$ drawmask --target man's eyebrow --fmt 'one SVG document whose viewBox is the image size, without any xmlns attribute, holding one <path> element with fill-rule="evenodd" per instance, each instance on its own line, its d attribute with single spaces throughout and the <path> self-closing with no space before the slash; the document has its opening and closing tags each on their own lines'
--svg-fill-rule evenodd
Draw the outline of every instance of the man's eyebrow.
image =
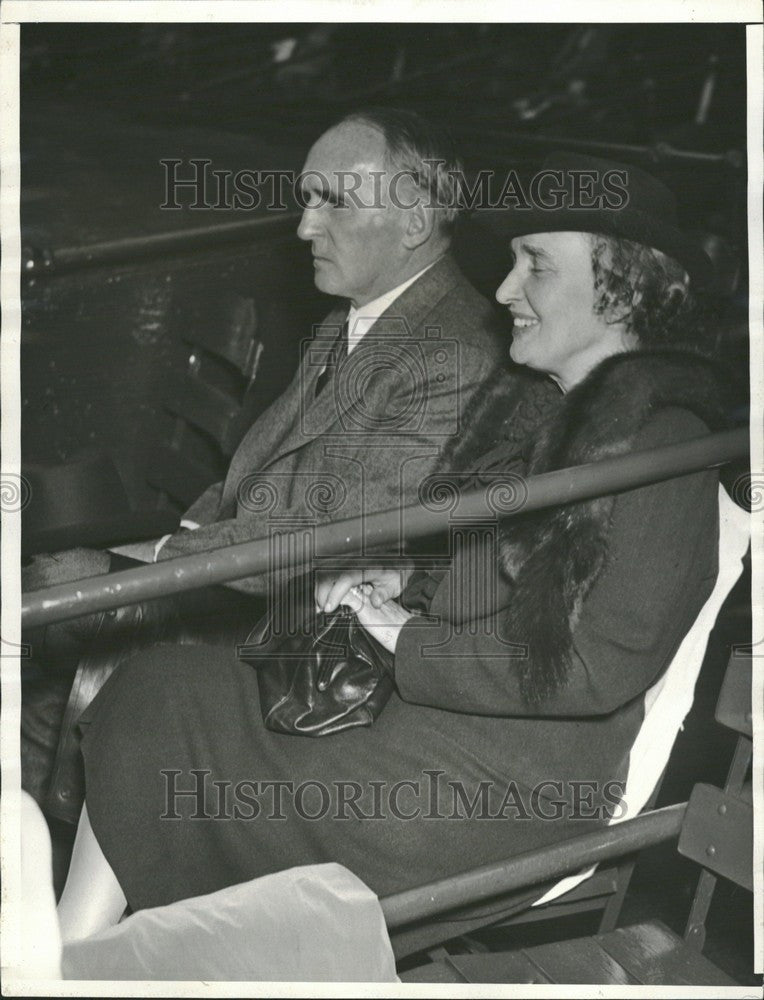
<svg viewBox="0 0 764 1000">
<path fill-rule="evenodd" d="M 319 177 L 314 173 L 310 173 L 306 179 L 302 181 L 302 188 L 304 192 L 315 192 L 319 194 L 323 201 L 333 205 L 339 204 L 339 200 L 336 193 L 332 190 L 324 177 Z"/>
</svg>

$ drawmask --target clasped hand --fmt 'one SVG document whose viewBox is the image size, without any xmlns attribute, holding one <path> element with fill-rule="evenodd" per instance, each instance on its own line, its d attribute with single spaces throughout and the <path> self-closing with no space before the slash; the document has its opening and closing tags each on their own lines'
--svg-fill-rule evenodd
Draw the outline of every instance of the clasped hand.
<svg viewBox="0 0 764 1000">
<path fill-rule="evenodd" d="M 395 600 L 403 590 L 411 573 L 410 569 L 366 569 L 337 572 L 316 573 L 315 597 L 317 610 L 331 613 L 340 604 L 344 604 L 356 613 L 359 623 L 387 650 L 394 654 L 401 628 L 413 616 Z"/>
</svg>

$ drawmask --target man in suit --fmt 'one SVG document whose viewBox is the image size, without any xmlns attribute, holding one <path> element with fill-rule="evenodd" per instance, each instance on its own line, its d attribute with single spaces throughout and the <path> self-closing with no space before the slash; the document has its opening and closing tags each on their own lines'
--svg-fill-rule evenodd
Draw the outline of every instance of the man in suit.
<svg viewBox="0 0 764 1000">
<path fill-rule="evenodd" d="M 352 114 L 320 136 L 308 154 L 300 179 L 303 213 L 297 235 L 311 245 L 317 288 L 342 300 L 315 329 L 290 386 L 253 424 L 233 456 L 226 479 L 211 486 L 182 517 L 179 530 L 156 543 L 122 547 L 119 552 L 144 561 L 165 559 L 267 536 L 271 527 L 285 518 L 306 518 L 311 524 L 358 515 L 415 501 L 417 484 L 432 468 L 445 442 L 459 432 L 460 415 L 472 396 L 496 365 L 500 353 L 492 309 L 461 273 L 449 252 L 458 213 L 455 175 L 462 169 L 446 134 L 411 112 L 382 109 Z M 25 572 L 25 591 L 109 570 L 108 553 L 80 549 L 48 559 L 39 556 Z M 269 584 L 267 576 L 231 582 L 233 588 L 265 595 Z"/>
<path fill-rule="evenodd" d="M 300 181 L 304 209 L 297 235 L 311 245 L 317 288 L 344 299 L 314 331 L 291 385 L 253 425 L 235 453 L 225 480 L 210 487 L 183 517 L 184 528 L 161 544 L 156 557 L 165 559 L 265 536 L 285 519 L 306 518 L 311 525 L 414 502 L 419 481 L 432 469 L 445 441 L 459 432 L 460 413 L 498 361 L 498 344 L 492 329 L 492 310 L 461 274 L 449 253 L 457 213 L 453 174 L 460 166 L 439 130 L 411 113 L 387 110 L 352 114 L 320 137 L 309 152 Z M 230 583 L 234 588 L 263 594 L 269 585 L 268 575 Z"/>
<path fill-rule="evenodd" d="M 460 166 L 440 131 L 408 112 L 382 111 L 351 115 L 322 135 L 310 150 L 301 179 L 304 209 L 297 235 L 311 246 L 317 288 L 343 300 L 313 332 L 290 386 L 254 423 L 234 454 L 226 479 L 209 487 L 182 518 L 180 530 L 156 543 L 120 550 L 142 561 L 172 558 L 289 530 L 290 524 L 309 531 L 312 525 L 414 502 L 420 481 L 434 466 L 441 448 L 458 432 L 461 412 L 498 362 L 498 342 L 492 333 L 493 311 L 460 272 L 449 253 L 457 213 L 453 174 Z M 60 715 L 46 702 L 52 693 L 46 684 L 41 712 L 26 700 L 23 725 L 26 784 L 40 800 L 60 728 Z M 38 558 L 24 571 L 24 590 L 31 590 L 120 568 L 109 553 L 86 548 Z M 49 649 L 79 647 L 89 639 L 99 615 L 48 628 Z M 277 555 L 269 573 L 229 583 L 230 588 L 263 597 L 280 583 L 286 569 Z M 200 617 L 217 627 L 225 616 L 206 591 L 185 602 L 183 616 L 201 630 Z M 78 673 L 71 699 L 87 687 Z M 250 605 L 246 615 L 251 626 L 258 612 Z M 127 647 L 126 634 L 116 642 L 118 652 Z M 32 759 L 38 779 L 29 776 Z M 143 622 L 148 642 L 154 634 Z"/>
</svg>

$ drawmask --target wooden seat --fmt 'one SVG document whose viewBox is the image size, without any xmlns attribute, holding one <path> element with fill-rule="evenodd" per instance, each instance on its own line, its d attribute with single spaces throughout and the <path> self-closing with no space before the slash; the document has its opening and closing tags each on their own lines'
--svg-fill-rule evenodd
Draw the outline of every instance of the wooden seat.
<svg viewBox="0 0 764 1000">
<path fill-rule="evenodd" d="M 114 514 L 113 536 L 103 541 L 112 545 L 155 539 L 177 529 L 179 515 L 213 483 L 224 476 L 231 456 L 256 415 L 257 401 L 252 390 L 257 374 L 263 348 L 256 334 L 258 324 L 254 301 L 231 291 L 223 291 L 195 306 L 181 340 L 190 347 L 184 371 L 170 372 L 164 405 L 174 422 L 169 440 L 153 449 L 151 462 L 146 474 L 147 482 L 158 491 L 156 507 L 145 510 L 126 510 L 121 525 Z M 90 543 L 77 540 L 77 526 L 73 525 L 70 534 L 72 546 Z M 85 540 L 90 522 L 83 517 L 82 530 Z M 112 461 L 109 454 L 98 454 L 101 464 Z"/>
<path fill-rule="evenodd" d="M 403 982 L 526 984 L 567 984 L 736 986 L 735 982 L 661 922 L 654 921 L 587 938 L 579 938 L 502 953 L 451 956 L 434 965 L 420 967 L 400 976 Z"/>
<path fill-rule="evenodd" d="M 738 733 L 738 740 L 723 790 L 704 784 L 696 785 L 685 809 L 678 840 L 678 852 L 702 867 L 683 938 L 657 920 L 594 935 L 490 954 L 441 955 L 438 960 L 401 974 L 403 982 L 587 984 L 608 985 L 735 986 L 735 981 L 700 954 L 705 940 L 705 923 L 717 879 L 723 877 L 746 889 L 752 890 L 753 856 L 753 812 L 749 773 L 752 757 L 751 656 L 732 653 L 716 711 L 716 721 Z"/>
<path fill-rule="evenodd" d="M 160 506 L 169 502 L 184 510 L 213 482 L 224 475 L 228 462 L 255 415 L 251 390 L 257 376 L 263 345 L 256 335 L 258 324 L 254 300 L 227 290 L 197 306 L 181 339 L 191 348 L 184 370 L 170 376 L 164 408 L 175 418 L 170 440 L 158 447 L 147 474 L 148 483 L 158 490 Z"/>
</svg>

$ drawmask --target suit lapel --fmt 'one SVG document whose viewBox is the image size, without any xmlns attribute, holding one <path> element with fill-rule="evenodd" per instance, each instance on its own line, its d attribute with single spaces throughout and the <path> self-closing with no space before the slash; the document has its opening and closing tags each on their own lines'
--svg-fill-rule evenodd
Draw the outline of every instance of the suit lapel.
<svg viewBox="0 0 764 1000">
<path fill-rule="evenodd" d="M 341 307 L 332 311 L 320 325 L 314 327 L 312 338 L 302 344 L 302 355 L 298 371 L 289 391 L 280 398 L 285 404 L 281 411 L 271 417 L 270 410 L 263 416 L 277 421 L 281 432 L 270 439 L 270 445 L 265 453 L 261 451 L 261 460 L 257 467 L 263 471 L 286 454 L 322 433 L 336 411 L 332 393 L 329 386 L 316 399 L 316 383 L 333 347 L 348 311 Z M 257 421 L 252 430 L 261 422 Z"/>
<path fill-rule="evenodd" d="M 221 501 L 221 512 L 234 500 L 238 484 L 244 476 L 254 471 L 265 471 L 285 455 L 301 447 L 323 434 L 339 420 L 338 404 L 331 384 L 316 399 L 315 392 L 316 382 L 326 357 L 346 316 L 346 308 L 337 306 L 314 331 L 312 339 L 305 345 L 298 373 L 290 386 L 252 426 L 234 455 L 227 477 Z M 373 354 L 380 337 L 392 336 L 400 338 L 413 336 L 440 301 L 462 278 L 452 258 L 446 254 L 394 301 L 378 319 L 353 351 L 350 360 L 354 367 Z"/>
<path fill-rule="evenodd" d="M 240 443 L 232 459 L 226 478 L 217 517 L 222 516 L 235 500 L 239 484 L 245 476 L 255 471 L 261 471 L 295 447 L 294 441 L 299 440 L 300 420 L 309 399 L 313 398 L 320 368 L 308 354 L 315 341 L 329 343 L 334 338 L 345 316 L 345 309 L 337 308 L 330 313 L 320 326 L 315 328 L 311 340 L 301 346 L 302 355 L 298 370 L 289 386 L 254 422 Z"/>
<path fill-rule="evenodd" d="M 410 335 L 414 335 L 445 295 L 457 284 L 464 280 L 451 256 L 447 254 L 435 263 L 394 301 L 369 330 L 378 336 L 385 335 L 389 332 L 396 335 L 401 328 Z M 358 347 L 360 351 L 366 338 Z"/>
<path fill-rule="evenodd" d="M 329 359 L 331 350 L 335 347 L 339 333 L 347 317 L 347 308 L 337 308 L 331 312 L 321 324 L 314 328 L 312 339 L 304 344 L 300 367 L 303 388 L 302 399 L 304 409 L 317 404 L 316 387 L 319 376 Z M 299 421 L 295 421 L 294 427 L 299 427 Z"/>
</svg>

